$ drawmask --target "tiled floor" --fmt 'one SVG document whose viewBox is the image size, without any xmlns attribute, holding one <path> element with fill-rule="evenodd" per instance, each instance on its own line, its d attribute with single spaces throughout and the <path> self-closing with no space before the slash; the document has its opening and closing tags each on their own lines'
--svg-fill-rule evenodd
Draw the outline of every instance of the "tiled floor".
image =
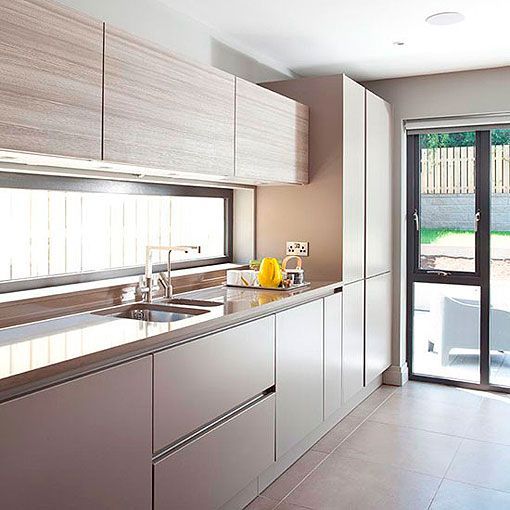
<svg viewBox="0 0 510 510">
<path fill-rule="evenodd" d="M 325 436 L 307 453 L 248 506 L 246 510 L 400 510 L 487 510 L 510 509 L 510 396 L 466 390 L 431 384 L 410 382 L 402 388 L 383 386 L 372 395 Z"/>
</svg>

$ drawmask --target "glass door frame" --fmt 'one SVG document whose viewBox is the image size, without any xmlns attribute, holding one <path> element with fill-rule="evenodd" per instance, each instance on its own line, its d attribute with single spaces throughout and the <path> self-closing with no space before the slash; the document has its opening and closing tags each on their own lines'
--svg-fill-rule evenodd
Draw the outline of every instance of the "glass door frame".
<svg viewBox="0 0 510 510">
<path fill-rule="evenodd" d="M 496 385 L 490 383 L 490 237 L 491 219 L 490 215 L 491 187 L 491 129 L 460 128 L 455 131 L 476 131 L 475 150 L 475 169 L 476 173 L 475 212 L 479 213 L 475 241 L 475 272 L 458 272 L 428 271 L 420 269 L 419 259 L 420 255 L 420 241 L 419 230 L 415 221 L 415 212 L 420 210 L 420 178 L 421 160 L 419 134 L 407 134 L 407 207 L 406 274 L 407 278 L 406 307 L 406 332 L 407 360 L 409 371 L 409 379 L 426 382 L 434 382 L 472 389 L 481 389 L 510 393 L 510 388 Z M 437 376 L 413 374 L 413 327 L 414 283 L 431 283 L 474 286 L 480 287 L 480 383 L 455 380 Z"/>
</svg>

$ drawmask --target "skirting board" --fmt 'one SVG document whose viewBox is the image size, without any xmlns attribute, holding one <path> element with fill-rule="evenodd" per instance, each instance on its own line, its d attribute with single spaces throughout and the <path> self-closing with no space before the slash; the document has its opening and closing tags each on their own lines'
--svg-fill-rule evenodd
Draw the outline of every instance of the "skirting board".
<svg viewBox="0 0 510 510">
<path fill-rule="evenodd" d="M 408 380 L 408 367 L 406 362 L 401 365 L 402 366 L 394 365 L 390 366 L 383 374 L 383 383 L 388 385 L 397 386 L 403 386 Z"/>
</svg>

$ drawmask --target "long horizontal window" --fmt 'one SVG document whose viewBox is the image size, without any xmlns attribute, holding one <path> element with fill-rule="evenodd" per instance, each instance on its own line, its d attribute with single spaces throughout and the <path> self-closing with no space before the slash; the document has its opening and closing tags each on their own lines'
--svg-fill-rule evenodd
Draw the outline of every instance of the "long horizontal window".
<svg viewBox="0 0 510 510">
<path fill-rule="evenodd" d="M 3 221 L 3 241 L 0 250 L 0 291 L 9 291 L 142 273 L 147 245 L 200 245 L 200 253 L 173 252 L 172 258 L 178 268 L 231 261 L 230 242 L 232 190 L 120 182 L 7 174 L 0 176 L 0 214 Z M 161 252 L 154 255 L 154 262 L 162 264 L 166 261 L 166 254 Z"/>
</svg>

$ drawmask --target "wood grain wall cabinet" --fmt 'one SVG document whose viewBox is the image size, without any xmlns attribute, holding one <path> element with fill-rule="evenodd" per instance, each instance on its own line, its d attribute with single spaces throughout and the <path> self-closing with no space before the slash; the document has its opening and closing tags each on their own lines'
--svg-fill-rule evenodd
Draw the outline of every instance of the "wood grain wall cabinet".
<svg viewBox="0 0 510 510">
<path fill-rule="evenodd" d="M 235 176 L 240 178 L 263 182 L 290 183 L 308 183 L 308 148 L 309 108 L 291 99 L 241 79 L 236 78 L 236 125 Z"/>
<path fill-rule="evenodd" d="M 189 62 L 153 45 L 106 25 L 105 34 L 104 92 L 104 160 L 182 172 L 222 176 L 234 176 L 234 77 L 218 69 Z"/>
<path fill-rule="evenodd" d="M 275 397 L 272 393 L 264 399 L 161 460 L 154 465 L 154 510 L 218 510 L 274 461 L 274 429 Z"/>
<path fill-rule="evenodd" d="M 154 450 L 157 451 L 260 394 L 275 384 L 274 373 L 274 327 L 275 318 L 271 316 L 220 332 L 168 350 L 154 355 Z"/>
<path fill-rule="evenodd" d="M 138 360 L 41 391 L 0 405 L 0 481 L 1 507 L 6 509 L 29 510 L 71 509 L 76 510 L 110 510 L 115 508 L 129 510 L 149 510 L 151 506 L 151 438 L 152 434 L 151 363 L 150 356 Z"/>
<path fill-rule="evenodd" d="M 276 457 L 280 457 L 303 439 L 323 421 L 323 302 L 319 300 L 276 314 Z"/>
<path fill-rule="evenodd" d="M 366 259 L 365 276 L 368 278 L 391 270 L 392 260 L 391 180 L 391 135 L 392 115 L 391 106 L 386 102 L 371 92 L 367 90 L 366 95 L 366 236 Z"/>
<path fill-rule="evenodd" d="M 342 394 L 341 390 L 342 378 L 342 293 L 340 292 L 324 298 L 324 415 L 325 419 L 331 415 L 341 407 L 342 401 Z"/>
<path fill-rule="evenodd" d="M 343 402 L 346 403 L 360 391 L 361 391 L 364 385 L 364 281 L 359 281 L 343 287 L 342 338 L 342 386 Z"/>
<path fill-rule="evenodd" d="M 343 132 L 343 232 L 342 240 L 343 246 L 343 265 L 342 276 L 343 282 L 347 284 L 364 278 L 365 250 L 365 110 L 365 88 L 347 77 L 343 75 L 343 117 L 344 121 Z"/>
<path fill-rule="evenodd" d="M 20 151 L 80 158 L 101 159 L 102 66 L 103 36 L 102 23 L 53 2 L 42 0 L 0 0 L 0 148 Z"/>
<path fill-rule="evenodd" d="M 368 385 L 378 376 L 391 365 L 392 323 L 392 280 L 391 273 L 376 276 L 366 280 L 366 300 L 365 323 L 365 384 Z"/>
</svg>

